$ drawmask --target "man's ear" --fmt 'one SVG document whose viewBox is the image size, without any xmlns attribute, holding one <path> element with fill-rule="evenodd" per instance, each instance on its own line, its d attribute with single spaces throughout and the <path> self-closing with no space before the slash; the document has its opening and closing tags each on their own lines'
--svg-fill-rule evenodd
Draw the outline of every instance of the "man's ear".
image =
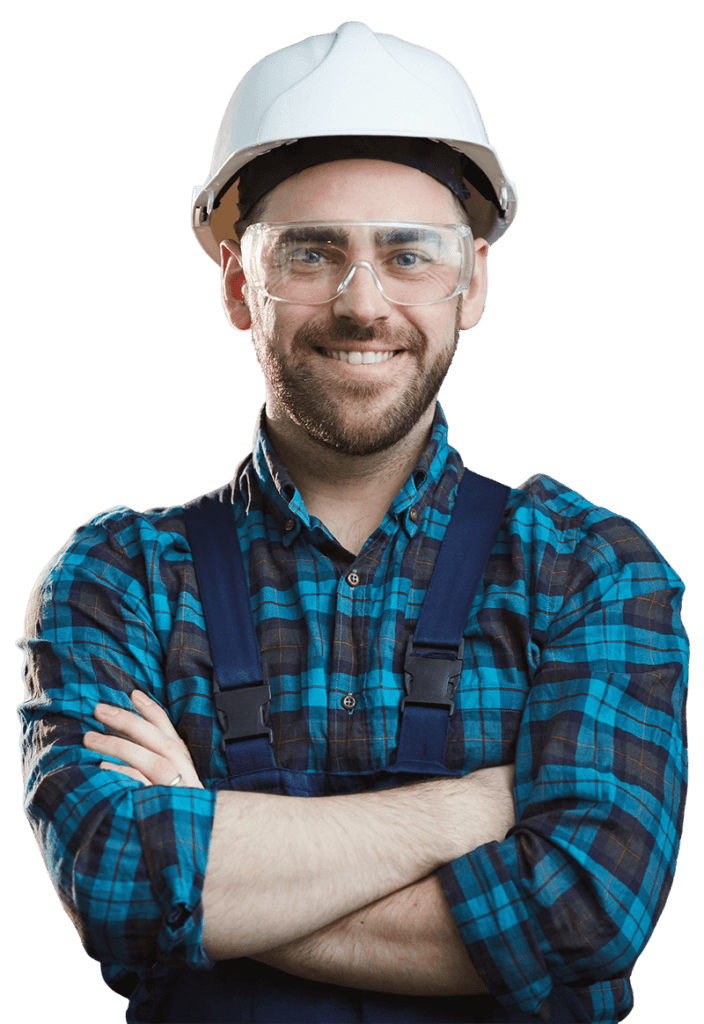
<svg viewBox="0 0 704 1024">
<path fill-rule="evenodd" d="M 239 245 L 232 239 L 220 242 L 222 298 L 226 314 L 232 326 L 239 330 L 248 330 L 251 326 L 251 319 L 248 307 L 243 295 L 243 288 L 245 281 L 242 265 L 241 251 Z"/>
<path fill-rule="evenodd" d="M 475 239 L 475 262 L 472 280 L 468 289 L 463 294 L 462 309 L 460 319 L 460 330 L 470 329 L 478 323 L 483 313 L 487 290 L 487 261 L 489 245 L 485 238 Z"/>
</svg>

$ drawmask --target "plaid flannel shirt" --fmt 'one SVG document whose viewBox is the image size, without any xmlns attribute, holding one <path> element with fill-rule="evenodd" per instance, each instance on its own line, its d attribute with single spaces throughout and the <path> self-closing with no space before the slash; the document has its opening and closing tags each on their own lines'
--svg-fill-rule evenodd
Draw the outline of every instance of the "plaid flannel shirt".
<svg viewBox="0 0 704 1024">
<path fill-rule="evenodd" d="M 514 490 L 466 627 L 464 667 L 448 740 L 447 765 L 467 771 L 515 761 L 516 824 L 503 842 L 484 845 L 440 869 L 440 880 L 471 960 L 497 999 L 537 1014 L 555 979 L 573 986 L 594 1022 L 621 1019 L 633 1005 L 629 975 L 661 912 L 672 881 L 681 830 L 686 779 L 685 706 L 687 638 L 678 616 L 683 588 L 677 575 L 637 527 L 543 475 Z M 101 961 L 107 983 L 131 999 L 127 1021 L 148 1021 L 154 994 L 169 965 L 210 966 L 202 945 L 201 896 L 215 805 L 214 783 L 228 774 L 211 689 L 212 662 L 181 507 L 140 512 L 117 507 L 81 527 L 47 569 L 30 602 L 25 648 L 28 697 L 21 707 L 28 815 L 57 890 L 90 955 Z M 272 696 L 268 712 L 277 764 L 300 771 L 362 772 L 392 761 L 398 737 L 405 644 L 415 625 L 462 474 L 461 457 L 448 445 L 445 420 L 438 408 L 428 448 L 358 557 L 346 552 L 307 508 L 260 428 L 253 451 L 228 487 L 248 574 L 255 624 Z M 102 757 L 82 746 L 84 731 L 104 729 L 92 714 L 98 700 L 131 709 L 129 692 L 143 688 L 167 710 L 190 751 L 205 789 L 149 787 L 98 766 Z M 351 691 L 358 700 L 352 715 L 340 702 Z M 353 566 L 361 581 L 353 588 L 346 579 Z"/>
</svg>

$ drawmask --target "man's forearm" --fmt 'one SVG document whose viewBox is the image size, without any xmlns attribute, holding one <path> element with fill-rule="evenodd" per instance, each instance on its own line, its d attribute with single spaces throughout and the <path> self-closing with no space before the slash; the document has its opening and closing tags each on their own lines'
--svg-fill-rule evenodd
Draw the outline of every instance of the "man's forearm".
<svg viewBox="0 0 704 1024">
<path fill-rule="evenodd" d="M 361 909 L 307 937 L 257 955 L 253 958 L 289 973 L 315 981 L 383 992 L 420 996 L 468 995 L 488 992 L 467 955 L 436 874 L 426 878 Z"/>
<path fill-rule="evenodd" d="M 241 792 L 219 793 L 203 895 L 204 920 L 203 945 L 214 959 L 252 955 L 301 938 L 433 873 L 439 866 L 492 839 L 501 838 L 513 823 L 512 766 L 478 771 L 462 779 L 443 779 L 391 790 L 337 797 L 300 798 Z"/>
</svg>

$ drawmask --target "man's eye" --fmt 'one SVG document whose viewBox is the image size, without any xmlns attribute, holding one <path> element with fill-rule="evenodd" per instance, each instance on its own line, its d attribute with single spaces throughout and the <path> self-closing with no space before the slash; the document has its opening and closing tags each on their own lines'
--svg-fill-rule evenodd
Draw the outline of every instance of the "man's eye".
<svg viewBox="0 0 704 1024">
<path fill-rule="evenodd" d="M 392 259 L 393 264 L 403 269 L 408 269 L 416 267 L 429 260 L 420 253 L 407 251 L 396 254 Z"/>
<path fill-rule="evenodd" d="M 298 263 L 310 266 L 317 266 L 322 264 L 326 258 L 323 253 L 317 250 L 305 248 L 297 248 L 289 253 L 288 258 L 291 263 Z"/>
</svg>

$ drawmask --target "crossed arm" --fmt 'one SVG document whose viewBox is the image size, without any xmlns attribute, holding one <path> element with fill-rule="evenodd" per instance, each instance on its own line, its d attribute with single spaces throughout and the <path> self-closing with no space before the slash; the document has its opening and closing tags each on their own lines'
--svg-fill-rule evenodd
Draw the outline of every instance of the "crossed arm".
<svg viewBox="0 0 704 1024">
<path fill-rule="evenodd" d="M 353 913 L 303 938 L 255 955 L 256 959 L 287 972 L 316 981 L 391 993 L 418 996 L 468 995 L 488 992 L 466 953 L 437 877 L 433 874 Z"/>
<path fill-rule="evenodd" d="M 515 821 L 511 788 L 513 765 L 477 771 L 460 779 L 443 779 L 385 791 L 337 797 L 297 798 L 255 793 L 221 792 L 218 796 L 203 895 L 204 919 L 203 944 L 214 959 L 249 956 L 301 977 L 354 987 L 416 995 L 461 995 L 487 991 L 468 957 L 434 871 L 443 864 L 484 843 L 502 839 Z M 85 746 L 120 759 L 124 765 L 102 762 L 104 768 L 120 771 L 147 784 L 167 785 L 180 772 L 183 785 L 202 788 L 186 748 L 162 708 L 137 691 L 133 701 L 143 717 L 119 709 L 111 716 L 99 704 L 95 715 L 118 734 L 86 733 Z"/>
</svg>

